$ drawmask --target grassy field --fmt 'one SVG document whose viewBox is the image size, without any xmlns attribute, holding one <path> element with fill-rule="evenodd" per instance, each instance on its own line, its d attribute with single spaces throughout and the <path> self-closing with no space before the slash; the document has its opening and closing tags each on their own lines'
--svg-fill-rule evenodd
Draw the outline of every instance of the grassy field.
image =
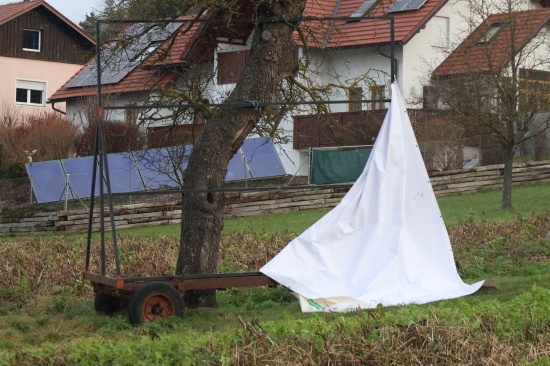
<svg viewBox="0 0 550 366">
<path fill-rule="evenodd" d="M 137 327 L 130 326 L 124 310 L 110 317 L 94 313 L 91 287 L 79 279 L 83 263 L 84 236 L 51 236 L 11 239 L 0 243 L 0 365 L 97 365 L 290 365 L 369 364 L 378 365 L 441 364 L 550 365 L 550 184 L 519 187 L 514 190 L 514 212 L 501 212 L 499 191 L 438 198 L 444 219 L 447 223 L 459 274 L 468 284 L 488 277 L 498 282 L 499 289 L 484 289 L 471 296 L 427 304 L 380 308 L 343 314 L 301 314 L 296 298 L 282 288 L 258 288 L 218 292 L 218 308 L 187 309 L 185 317 Z M 222 241 L 219 266 L 221 271 L 256 270 L 290 241 L 327 211 L 304 212 L 227 220 Z M 152 275 L 173 272 L 177 253 L 177 225 L 118 232 L 123 273 L 131 275 Z"/>
<path fill-rule="evenodd" d="M 437 198 L 445 223 L 451 226 L 464 221 L 479 220 L 502 221 L 511 220 L 517 215 L 528 218 L 532 212 L 543 212 L 550 209 L 550 183 L 541 183 L 514 187 L 513 194 L 513 210 L 501 210 L 501 191 L 495 190 L 473 194 L 461 194 L 439 197 Z M 298 235 L 330 210 L 324 210 L 312 210 L 293 212 L 281 214 L 277 213 L 250 218 L 251 217 L 232 218 L 225 221 L 224 234 L 243 231 L 260 231 L 268 233 L 275 233 L 286 232 Z M 179 225 L 167 225 L 160 227 L 146 227 L 120 231 L 122 235 L 145 236 L 168 235 L 179 235 L 180 229 Z"/>
</svg>

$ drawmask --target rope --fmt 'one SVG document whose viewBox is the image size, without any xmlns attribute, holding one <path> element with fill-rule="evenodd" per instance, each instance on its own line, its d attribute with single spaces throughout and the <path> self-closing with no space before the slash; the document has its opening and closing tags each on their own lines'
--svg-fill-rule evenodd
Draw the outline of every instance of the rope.
<svg viewBox="0 0 550 366">
<path fill-rule="evenodd" d="M 252 104 L 254 110 L 258 110 L 260 105 L 260 102 L 257 100 L 250 100 L 237 97 L 231 96 L 228 97 L 231 98 L 242 101 L 244 101 L 244 102 Z"/>
</svg>

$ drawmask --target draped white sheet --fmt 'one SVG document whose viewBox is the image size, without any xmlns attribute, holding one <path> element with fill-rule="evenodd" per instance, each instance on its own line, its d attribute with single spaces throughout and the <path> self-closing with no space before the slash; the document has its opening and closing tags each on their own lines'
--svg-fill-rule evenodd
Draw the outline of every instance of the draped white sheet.
<svg viewBox="0 0 550 366">
<path fill-rule="evenodd" d="M 260 271 L 299 295 L 302 311 L 342 311 L 369 307 L 428 302 L 459 297 L 473 293 L 483 285 L 483 281 L 470 285 L 463 283 L 457 273 L 448 235 L 398 87 L 394 82 L 391 87 L 391 103 L 373 149 L 362 174 L 337 206 L 290 243 L 277 255 L 263 267 Z"/>
</svg>

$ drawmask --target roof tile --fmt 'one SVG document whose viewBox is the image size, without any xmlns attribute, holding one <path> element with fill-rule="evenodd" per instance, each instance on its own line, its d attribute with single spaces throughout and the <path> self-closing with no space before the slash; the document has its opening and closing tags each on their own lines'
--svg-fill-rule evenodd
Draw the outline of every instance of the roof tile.
<svg viewBox="0 0 550 366">
<path fill-rule="evenodd" d="M 202 23 L 196 23 L 186 32 L 178 32 L 173 43 L 169 40 L 164 44 L 173 46 L 160 62 L 152 56 L 144 63 L 145 68 L 140 65 L 132 71 L 119 83 L 102 86 L 104 93 L 130 92 L 148 89 L 157 86 L 164 86 L 176 76 L 165 71 L 159 77 L 159 72 L 152 70 L 150 66 L 177 64 L 196 57 L 200 52 L 188 53 L 191 41 L 202 28 Z M 346 47 L 390 42 L 390 29 L 388 21 L 384 20 L 373 21 L 363 20 L 358 22 L 350 23 L 343 21 L 336 21 L 332 27 L 328 21 L 320 22 L 316 21 L 309 24 L 304 24 L 304 28 L 312 46 L 324 46 L 326 35 L 330 34 L 327 47 Z M 407 43 L 422 25 L 430 19 L 448 0 L 428 0 L 419 10 L 393 13 L 395 21 L 395 42 Z M 362 4 L 364 0 L 350 0 L 342 1 L 337 13 L 335 13 L 336 0 L 308 0 L 304 13 L 304 17 L 348 17 Z M 50 100 L 64 100 L 97 93 L 96 87 L 67 88 L 64 86 L 53 94 Z M 368 16 L 387 16 L 385 12 L 390 4 L 387 0 L 382 0 L 371 10 Z"/>
<path fill-rule="evenodd" d="M 433 77 L 438 77 L 462 74 L 471 72 L 488 71 L 501 68 L 511 57 L 512 40 L 515 49 L 521 49 L 539 32 L 541 28 L 550 21 L 550 9 L 536 9 L 509 13 L 493 14 L 459 45 L 451 55 L 439 65 L 433 73 Z M 503 28 L 487 43 L 478 42 L 488 30 L 491 25 L 503 21 Z M 515 35 L 510 31 L 515 28 Z"/>
</svg>

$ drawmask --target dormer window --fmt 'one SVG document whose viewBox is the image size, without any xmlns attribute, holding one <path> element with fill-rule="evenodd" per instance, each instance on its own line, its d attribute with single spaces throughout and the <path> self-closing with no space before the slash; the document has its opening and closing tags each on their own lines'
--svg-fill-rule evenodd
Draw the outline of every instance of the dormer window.
<svg viewBox="0 0 550 366">
<path fill-rule="evenodd" d="M 491 42 L 496 36 L 502 28 L 505 23 L 503 22 L 496 22 L 492 24 L 491 24 L 487 30 L 483 35 L 477 42 L 477 44 L 486 44 Z"/>
<path fill-rule="evenodd" d="M 23 31 L 23 50 L 29 51 L 40 52 L 41 50 L 41 31 L 37 30 L 25 29 Z"/>
</svg>

